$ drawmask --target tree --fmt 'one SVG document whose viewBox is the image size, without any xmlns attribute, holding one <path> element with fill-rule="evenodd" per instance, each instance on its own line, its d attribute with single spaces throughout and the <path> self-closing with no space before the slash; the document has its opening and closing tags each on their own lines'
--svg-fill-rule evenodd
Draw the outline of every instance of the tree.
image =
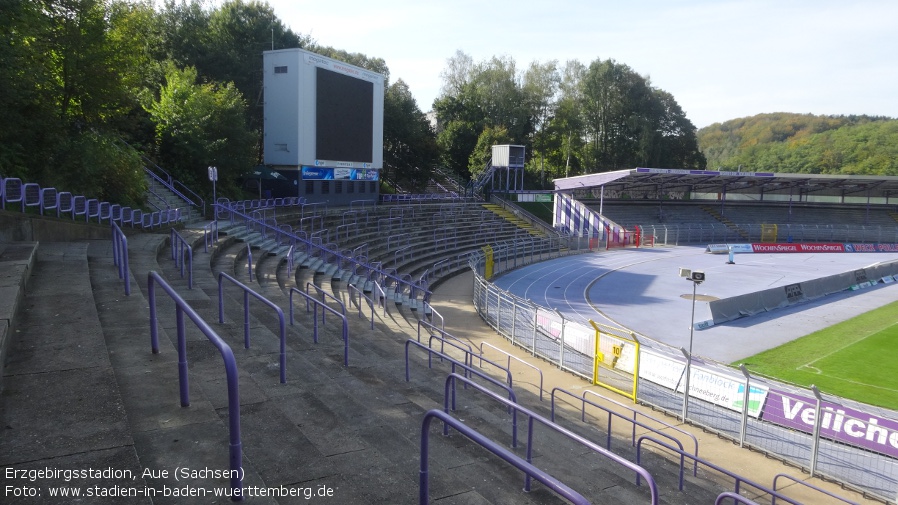
<svg viewBox="0 0 898 505">
<path fill-rule="evenodd" d="M 4 43 L 0 45 L 0 87 L 0 114 L 4 120 L 0 124 L 0 171 L 3 175 L 39 179 L 32 167 L 37 167 L 39 159 L 46 158 L 48 147 L 57 143 L 64 130 L 60 125 L 56 111 L 54 93 L 50 86 L 53 74 L 53 64 L 47 37 L 50 30 L 49 18 L 43 15 L 39 3 L 28 0 L 4 0 L 3 14 L 0 18 L 0 30 Z"/>
<path fill-rule="evenodd" d="M 435 135 L 428 120 L 419 108 L 406 83 L 400 79 L 386 89 L 384 101 L 384 163 L 387 170 L 392 171 L 392 177 L 404 187 L 421 188 L 430 178 L 438 152 Z"/>
<path fill-rule="evenodd" d="M 443 73 L 444 79 L 443 93 L 434 103 L 438 124 L 438 143 L 443 153 L 443 163 L 458 174 L 470 175 L 472 153 L 481 151 L 477 147 L 478 139 L 487 128 L 506 131 L 509 142 L 523 144 L 529 140 L 533 122 L 521 85 L 514 61 L 508 57 L 496 57 L 474 65 L 466 54 L 457 52 L 455 57 L 449 60 L 449 68 Z"/>
<path fill-rule="evenodd" d="M 251 129 L 260 130 L 262 125 L 262 51 L 287 48 L 305 48 L 312 44 L 311 38 L 297 35 L 284 25 L 267 2 L 230 0 L 209 13 L 208 30 L 204 37 L 206 53 L 193 63 L 197 68 L 201 77 L 215 82 L 233 82 L 236 88 L 241 91 L 250 105 L 248 118 Z"/>
<path fill-rule="evenodd" d="M 241 94 L 231 83 L 222 85 L 213 83 L 197 84 L 197 70 L 191 67 L 180 70 L 171 65 L 166 73 L 166 84 L 160 89 L 158 98 L 145 106 L 155 124 L 157 153 L 162 165 L 168 168 L 174 177 L 189 185 L 199 186 L 199 182 L 204 180 L 207 166 L 214 165 L 218 167 L 223 190 L 227 192 L 229 184 L 233 184 L 237 176 L 253 165 L 255 136 L 246 124 L 245 113 L 246 104 Z"/>
<path fill-rule="evenodd" d="M 534 150 L 540 152 L 540 186 L 544 185 L 544 164 L 545 152 L 548 141 L 546 137 L 546 128 L 550 119 L 554 113 L 557 105 L 556 99 L 561 80 L 557 68 L 557 60 L 553 60 L 546 63 L 533 62 L 525 73 L 523 81 L 523 90 L 530 108 L 530 113 L 533 118 L 533 122 L 537 130 L 534 134 L 532 143 Z"/>
<path fill-rule="evenodd" d="M 823 174 L 881 175 L 898 175 L 898 120 L 884 117 L 856 116 L 817 116 L 806 114 L 772 113 L 736 119 L 704 128 L 698 132 L 699 144 L 715 169 Z"/>
<path fill-rule="evenodd" d="M 500 127 L 487 126 L 481 133 L 478 138 L 474 149 L 469 157 L 468 170 L 471 173 L 472 179 L 476 179 L 485 169 L 492 156 L 492 146 L 508 144 L 512 143 L 508 131 L 505 127 Z"/>
<path fill-rule="evenodd" d="M 446 97 L 457 97 L 461 95 L 466 85 L 471 82 L 474 66 L 473 60 L 471 56 L 458 49 L 454 56 L 447 60 L 447 67 L 441 72 L 440 76 L 443 80 L 443 84 L 441 90 L 441 96 Z"/>
</svg>

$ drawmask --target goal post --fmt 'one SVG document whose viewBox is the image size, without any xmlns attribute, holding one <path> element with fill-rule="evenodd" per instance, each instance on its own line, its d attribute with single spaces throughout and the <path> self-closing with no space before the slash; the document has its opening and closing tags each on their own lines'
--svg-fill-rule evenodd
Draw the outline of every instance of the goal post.
<svg viewBox="0 0 898 505">
<path fill-rule="evenodd" d="M 593 384 L 598 385 L 627 397 L 636 402 L 638 378 L 640 343 L 633 333 L 627 330 L 597 323 L 592 320 L 588 321 L 595 331 L 595 342 L 593 376 Z"/>
</svg>

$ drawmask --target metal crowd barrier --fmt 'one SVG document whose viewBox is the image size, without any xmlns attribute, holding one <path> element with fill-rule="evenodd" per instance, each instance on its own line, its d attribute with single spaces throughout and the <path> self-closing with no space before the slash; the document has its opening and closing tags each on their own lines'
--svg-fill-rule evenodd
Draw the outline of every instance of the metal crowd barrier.
<svg viewBox="0 0 898 505">
<path fill-rule="evenodd" d="M 238 372 L 235 358 L 231 349 L 217 334 L 173 288 L 156 272 L 150 271 L 148 275 L 148 297 L 150 312 L 150 322 L 151 344 L 153 354 L 159 354 L 157 311 L 155 291 L 157 283 L 171 298 L 175 304 L 176 311 L 179 384 L 181 407 L 190 406 L 186 336 L 184 321 L 185 314 L 219 351 L 224 361 L 228 393 L 229 453 L 230 467 L 230 485 L 236 500 L 242 500 L 243 473 L 242 462 L 242 444 L 240 430 L 240 412 Z"/>
<path fill-rule="evenodd" d="M 113 221 L 111 224 L 113 252 L 113 257 L 114 265 L 118 266 L 118 270 L 119 278 L 124 280 L 125 287 L 124 288 L 126 296 L 129 296 L 131 291 L 130 286 L 129 258 L 128 243 L 127 238 L 124 234 L 119 226 Z"/>
<path fill-rule="evenodd" d="M 281 308 L 263 296 L 231 276 L 224 272 L 220 272 L 218 278 L 218 295 L 219 323 L 224 323 L 223 280 L 226 279 L 235 285 L 241 288 L 243 292 L 244 318 L 244 344 L 246 349 L 250 349 L 250 327 L 249 304 L 249 296 L 251 295 L 264 304 L 274 309 L 279 321 L 280 361 L 280 379 L 281 383 L 286 383 L 286 330 L 285 317 Z"/>
</svg>

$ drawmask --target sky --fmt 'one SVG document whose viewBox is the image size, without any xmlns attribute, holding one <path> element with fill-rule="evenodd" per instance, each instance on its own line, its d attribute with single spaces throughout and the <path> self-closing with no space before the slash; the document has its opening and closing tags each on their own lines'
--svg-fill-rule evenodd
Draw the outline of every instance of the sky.
<svg viewBox="0 0 898 505">
<path fill-rule="evenodd" d="M 652 85 L 672 94 L 696 128 L 761 113 L 784 112 L 835 115 L 861 114 L 898 117 L 898 2 L 891 0 L 817 1 L 604 0 L 507 1 L 503 0 L 380 0 L 267 0 L 280 20 L 298 34 L 310 35 L 318 44 L 385 59 L 393 81 L 405 80 L 422 111 L 429 111 L 442 86 L 441 73 L 458 50 L 470 55 L 476 64 L 496 56 L 510 56 L 521 73 L 533 62 L 577 60 L 587 66 L 595 60 L 613 59 L 650 78 Z"/>
</svg>

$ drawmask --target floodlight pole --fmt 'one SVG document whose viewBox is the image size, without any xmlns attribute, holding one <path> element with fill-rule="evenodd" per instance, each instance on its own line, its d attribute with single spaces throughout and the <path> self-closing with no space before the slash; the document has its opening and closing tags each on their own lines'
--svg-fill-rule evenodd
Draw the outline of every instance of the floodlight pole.
<svg viewBox="0 0 898 505">
<path fill-rule="evenodd" d="M 692 309 L 690 328 L 690 335 L 688 352 L 682 349 L 681 350 L 684 354 L 687 360 L 685 374 L 685 382 L 684 397 L 682 413 L 682 418 L 685 423 L 686 417 L 687 419 L 691 369 L 691 367 L 693 348 L 694 322 L 696 293 L 698 282 L 690 278 L 689 279 L 693 284 Z"/>
</svg>

